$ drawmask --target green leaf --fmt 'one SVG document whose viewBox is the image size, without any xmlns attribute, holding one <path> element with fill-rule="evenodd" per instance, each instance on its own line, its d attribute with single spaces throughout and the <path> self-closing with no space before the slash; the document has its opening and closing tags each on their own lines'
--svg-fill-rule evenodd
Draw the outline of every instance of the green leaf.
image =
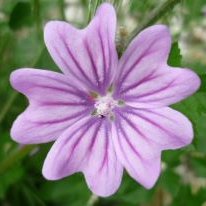
<svg viewBox="0 0 206 206">
<path fill-rule="evenodd" d="M 92 1 L 94 0 L 89 0 L 88 7 L 88 16 L 87 23 L 89 23 L 94 15 L 95 15 L 95 13 L 100 4 L 103 3 L 103 0 L 96 0 Z"/>
<path fill-rule="evenodd" d="M 10 16 L 9 25 L 12 30 L 16 30 L 24 26 L 30 26 L 32 23 L 32 14 L 31 3 L 29 2 L 20 2 L 16 4 L 12 11 Z"/>
<path fill-rule="evenodd" d="M 10 186 L 18 181 L 23 177 L 24 173 L 24 168 L 20 165 L 19 165 L 14 168 L 12 168 L 5 173 L 0 175 L 0 199 L 4 199 L 3 198 L 7 191 L 9 187 Z"/>
<path fill-rule="evenodd" d="M 180 158 L 183 152 L 183 151 L 179 149 L 179 150 L 174 151 L 172 150 L 167 150 L 162 152 L 162 161 L 166 163 L 168 167 L 173 168 L 179 165 L 180 163 Z"/>
<path fill-rule="evenodd" d="M 206 92 L 206 74 L 201 74 L 203 75 L 199 75 L 199 76 L 201 80 L 201 85 L 199 89 L 199 91 L 204 92 Z"/>
<path fill-rule="evenodd" d="M 44 47 L 42 52 L 41 53 L 40 59 L 39 57 L 38 60 L 35 65 L 36 68 L 44 68 L 50 70 L 56 71 L 58 72 L 60 71 L 59 68 L 58 68 L 49 54 L 47 49 Z"/>
<path fill-rule="evenodd" d="M 206 93 L 199 92 L 193 95 L 181 102 L 171 106 L 173 108 L 179 111 L 189 118 L 190 121 L 192 122 L 194 131 L 194 137 L 193 144 L 197 150 L 197 151 L 206 153 L 206 146 L 205 148 L 206 142 L 205 134 L 206 128 L 206 123 L 205 125 L 206 119 L 206 103 L 205 105 L 206 99 Z"/>
<path fill-rule="evenodd" d="M 195 173 L 198 177 L 206 177 L 206 165 L 205 167 L 206 163 L 206 156 L 201 157 L 203 158 L 199 158 L 197 157 L 195 158 L 191 158 L 190 163 Z"/>
<path fill-rule="evenodd" d="M 178 42 L 174 42 L 172 45 L 168 60 L 168 64 L 171 66 L 176 67 L 180 67 L 181 65 L 181 58 L 182 60 L 181 52 L 179 47 Z"/>
<path fill-rule="evenodd" d="M 162 172 L 161 177 L 160 175 L 159 183 L 161 187 L 174 197 L 175 197 L 179 190 L 180 186 L 179 182 L 180 178 L 177 174 L 170 169 L 165 170 L 167 171 Z"/>
<path fill-rule="evenodd" d="M 175 5 L 181 2 L 181 0 L 167 0 L 158 6 L 154 8 L 155 9 L 149 12 L 147 17 L 145 18 L 144 18 L 143 22 L 131 32 L 130 37 L 128 38 L 127 45 L 125 46 L 129 46 L 128 45 L 137 34 L 141 31 L 149 26 L 153 25 L 154 24 L 160 19 L 163 17 L 173 9 Z"/>
<path fill-rule="evenodd" d="M 126 206 L 124 205 L 131 206 L 135 206 L 139 204 L 145 203 L 149 203 L 151 200 L 154 194 L 156 187 L 152 188 L 154 189 L 148 190 L 146 189 L 140 185 L 127 174 L 125 173 L 120 187 L 118 191 L 112 196 L 106 199 L 101 199 L 100 203 L 103 203 L 99 205 L 111 205 Z"/>
<path fill-rule="evenodd" d="M 205 198 L 206 190 L 204 189 L 200 189 L 197 193 L 193 194 L 190 187 L 185 185 L 182 185 L 176 198 L 175 198 L 170 206 L 200 206 L 205 202 Z"/>
<path fill-rule="evenodd" d="M 79 206 L 86 205 L 86 204 L 89 199 L 91 195 L 91 193 L 88 188 L 84 180 L 83 175 L 77 174 L 71 176 L 58 181 L 44 181 L 41 186 L 39 190 L 39 196 L 46 202 L 52 201 L 55 205 L 62 205 L 60 206 L 66 205 L 73 206 Z"/>
</svg>

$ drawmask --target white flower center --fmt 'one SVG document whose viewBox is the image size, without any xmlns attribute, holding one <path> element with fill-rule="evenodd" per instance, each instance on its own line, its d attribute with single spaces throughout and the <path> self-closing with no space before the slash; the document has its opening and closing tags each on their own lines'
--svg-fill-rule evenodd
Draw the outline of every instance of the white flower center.
<svg viewBox="0 0 206 206">
<path fill-rule="evenodd" d="M 96 109 L 97 115 L 101 117 L 106 117 L 112 114 L 112 111 L 117 104 L 117 102 L 116 101 L 111 98 L 113 97 L 107 96 L 103 97 L 101 97 L 97 99 L 95 104 L 94 106 Z"/>
</svg>

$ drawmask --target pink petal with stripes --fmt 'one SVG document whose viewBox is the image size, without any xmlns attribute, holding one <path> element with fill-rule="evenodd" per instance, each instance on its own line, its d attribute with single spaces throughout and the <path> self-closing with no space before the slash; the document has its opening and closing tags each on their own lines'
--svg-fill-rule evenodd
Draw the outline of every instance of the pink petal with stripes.
<svg viewBox="0 0 206 206">
<path fill-rule="evenodd" d="M 98 9 L 95 16 L 88 26 L 84 29 L 80 30 L 75 28 L 66 22 L 54 21 L 49 22 L 45 27 L 44 36 L 45 42 L 49 52 L 56 63 L 63 72 L 68 75 L 75 79 L 77 84 L 82 84 L 86 85 L 89 89 L 97 92 L 101 94 L 105 94 L 106 89 L 108 88 L 112 80 L 117 67 L 117 62 L 118 60 L 115 45 L 116 16 L 114 9 L 110 4 L 104 2 Z"/>
<path fill-rule="evenodd" d="M 150 189 L 154 185 L 160 173 L 161 151 L 167 149 L 176 149 L 191 143 L 193 136 L 193 130 L 190 121 L 182 114 L 170 108 L 166 107 L 159 109 L 144 109 L 140 110 L 129 107 L 127 107 L 120 109 L 116 109 L 115 114 L 115 122 L 112 127 L 112 138 L 119 160 L 133 178 L 145 187 Z"/>
<path fill-rule="evenodd" d="M 60 138 L 56 141 L 48 154 L 44 163 L 43 170 L 43 175 L 48 179 L 53 180 L 60 179 L 64 177 L 80 171 L 84 173 L 87 183 L 92 192 L 97 195 L 104 196 L 108 196 L 114 193 L 118 188 L 120 184 L 122 176 L 123 168 L 117 159 L 116 155 L 111 139 L 111 128 L 110 122 L 106 119 L 97 118 L 93 117 L 86 117 L 80 121 L 75 124 L 62 134 Z"/>
<path fill-rule="evenodd" d="M 23 144 L 28 144 L 48 142 L 57 139 L 59 135 L 71 125 L 83 117 L 89 114 L 93 109 L 93 102 L 89 99 L 85 89 L 78 89 L 71 85 L 71 80 L 67 76 L 57 73 L 44 70 L 30 69 L 20 69 L 13 72 L 10 80 L 13 87 L 18 91 L 26 95 L 29 100 L 30 106 L 14 121 L 11 131 L 11 135 L 14 140 Z"/>
<path fill-rule="evenodd" d="M 114 97 L 124 100 L 131 106 L 139 108 L 152 108 L 170 105 L 183 99 L 195 92 L 199 87 L 200 81 L 197 75 L 189 69 L 173 68 L 170 67 L 166 64 L 171 44 L 170 34 L 166 26 L 157 25 L 148 28 L 141 32 L 132 42 L 120 60 L 118 68 L 118 72 L 116 76 Z"/>
</svg>

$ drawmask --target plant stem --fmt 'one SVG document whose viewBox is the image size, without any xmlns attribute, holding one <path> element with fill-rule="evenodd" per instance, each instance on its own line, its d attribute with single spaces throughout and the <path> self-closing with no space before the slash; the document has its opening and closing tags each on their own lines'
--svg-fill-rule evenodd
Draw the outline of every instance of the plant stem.
<svg viewBox="0 0 206 206">
<path fill-rule="evenodd" d="M 97 203 L 98 199 L 98 195 L 97 197 L 96 195 L 92 194 L 89 199 L 86 205 L 87 206 L 93 206 Z"/>
<path fill-rule="evenodd" d="M 163 206 L 163 196 L 164 194 L 162 189 L 158 187 L 157 188 L 155 194 L 153 198 L 151 206 Z"/>
<path fill-rule="evenodd" d="M 3 160 L 0 164 L 0 174 L 1 174 L 14 164 L 14 163 L 23 158 L 33 150 L 36 146 L 37 145 L 26 145 L 21 148 L 17 150 L 12 154 Z M 18 95 L 20 93 L 13 91 L 9 98 L 5 104 L 5 105 L 1 111 L 0 114 L 0 123 L 2 122 L 8 112 L 14 101 Z M 37 64 L 43 53 L 45 48 L 43 46 L 40 51 L 38 55 L 35 59 L 31 65 L 31 67 L 35 67 L 36 63 Z M 60 0 L 61 4 L 61 8 L 63 6 L 64 0 Z M 62 12 L 62 17 L 64 20 L 64 16 Z"/>
<path fill-rule="evenodd" d="M 12 104 L 18 95 L 18 93 L 14 91 L 13 91 L 6 103 L 0 113 L 0 125 L 1 123 L 9 110 Z"/>
<path fill-rule="evenodd" d="M 96 11 L 98 7 L 103 1 L 104 0 L 94 0 L 96 1 L 92 0 L 89 0 L 88 10 L 88 14 L 87 23 L 88 25 L 89 23 L 95 14 Z"/>
<path fill-rule="evenodd" d="M 174 6 L 182 1 L 183 0 L 166 0 L 165 2 L 158 7 L 153 10 L 147 18 L 143 21 L 141 25 L 135 29 L 134 30 L 129 37 L 126 45 L 128 46 L 129 44 L 137 34 L 145 28 L 153 24 L 159 20 L 162 17 L 174 8 Z"/>
<path fill-rule="evenodd" d="M 88 8 L 88 12 L 87 25 L 89 23 L 92 17 L 92 0 L 89 0 Z"/>
<path fill-rule="evenodd" d="M 123 2 L 118 0 L 115 0 L 112 2 L 116 10 L 117 13 L 120 7 Z"/>
<path fill-rule="evenodd" d="M 0 112 L 0 123 L 2 122 L 8 112 L 14 101 L 18 96 L 20 94 L 15 91 L 12 91 L 12 92 L 9 98 L 8 99 Z M 31 67 L 34 67 L 37 63 L 41 57 L 44 50 L 44 48 L 42 48 L 39 53 L 37 57 L 36 59 L 35 57 L 35 59 L 31 65 Z"/>
<path fill-rule="evenodd" d="M 0 175 L 4 172 L 16 162 L 24 157 L 33 150 L 36 146 L 37 145 L 26 145 L 21 148 L 15 151 L 14 153 L 3 160 L 0 165 Z"/>
<path fill-rule="evenodd" d="M 65 10 L 65 4 L 64 0 L 59 0 L 59 7 L 62 20 L 64 20 L 65 22 L 66 18 L 65 13 L 64 8 Z"/>
<path fill-rule="evenodd" d="M 3 160 L 0 164 L 0 174 L 1 174 L 5 171 L 12 166 L 13 166 L 14 163 L 23 158 L 33 150 L 36 146 L 37 145 L 26 145 L 21 148 L 19 150 L 19 148 L 13 153 L 4 159 Z M 19 93 L 12 91 L 12 92 L 9 98 L 5 104 L 5 105 L 3 108 L 0 113 L 0 123 L 2 122 L 9 110 L 13 103 L 16 98 L 17 96 L 18 98 Z M 40 51 L 38 55 L 35 59 L 31 65 L 31 66 L 35 66 L 38 62 L 41 57 L 44 50 L 44 46 Z"/>
<path fill-rule="evenodd" d="M 15 152 L 4 159 L 3 160 L 0 164 L 0 174 L 1 174 L 9 168 L 16 162 L 24 157 L 32 151 L 36 146 L 34 145 L 26 145 L 28 146 L 23 146 L 23 147 L 15 151 Z M 12 91 L 12 92 L 9 98 L 5 104 L 3 108 L 0 113 L 0 124 L 4 119 L 5 117 L 13 103 L 16 98 L 18 97 L 19 93 L 15 92 L 17 91 Z M 40 51 L 40 52 L 37 57 L 31 65 L 34 66 L 35 66 L 41 57 L 44 50 L 44 48 L 43 47 Z"/>
<path fill-rule="evenodd" d="M 40 5 L 40 0 L 33 0 L 33 18 L 34 16 L 37 32 L 37 33 L 40 39 L 42 38 L 42 32 L 41 28 L 42 24 L 41 20 Z"/>
</svg>

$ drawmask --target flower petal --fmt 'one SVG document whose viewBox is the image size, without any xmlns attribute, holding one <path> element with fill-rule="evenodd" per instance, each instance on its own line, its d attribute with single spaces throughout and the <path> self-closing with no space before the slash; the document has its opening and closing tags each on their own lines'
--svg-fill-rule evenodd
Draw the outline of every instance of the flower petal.
<svg viewBox="0 0 206 206">
<path fill-rule="evenodd" d="M 57 73 L 43 70 L 31 69 L 20 69 L 13 72 L 10 79 L 12 86 L 18 91 L 26 95 L 29 100 L 30 105 L 15 121 L 11 130 L 11 135 L 14 140 L 23 144 L 43 143 L 55 140 L 58 136 L 72 124 L 91 112 L 93 108 L 93 102 L 89 99 L 85 89 L 78 89 L 71 85 L 71 80 L 67 76 Z"/>
<path fill-rule="evenodd" d="M 170 34 L 166 26 L 157 25 L 148 28 L 141 32 L 132 42 L 121 59 L 119 64 L 118 71 L 115 82 L 115 88 L 114 97 L 126 101 L 131 106 L 139 108 L 152 108 L 166 106 L 177 102 L 185 98 L 195 92 L 198 88 L 200 84 L 200 81 L 198 77 L 195 73 L 188 69 L 172 68 L 166 64 L 171 44 Z"/>
<path fill-rule="evenodd" d="M 118 60 L 115 48 L 115 39 L 116 21 L 116 17 L 114 9 L 111 5 L 107 3 L 103 3 L 98 9 L 95 16 L 88 26 L 85 29 L 79 30 L 75 28 L 66 22 L 54 21 L 49 22 L 45 27 L 44 36 L 45 42 L 49 52 L 56 63 L 65 74 L 69 74 L 75 79 L 77 83 L 84 83 L 91 90 L 104 94 L 107 88 L 110 84 L 117 66 L 117 62 Z"/>
<path fill-rule="evenodd" d="M 110 124 L 106 119 L 102 119 L 93 117 L 86 117 L 72 126 L 66 131 L 62 135 L 54 144 L 47 156 L 43 168 L 43 174 L 47 179 L 54 180 L 59 179 L 72 174 L 79 171 L 83 172 L 85 176 L 87 184 L 94 194 L 101 196 L 108 196 L 114 193 L 118 188 L 120 184 L 122 176 L 123 169 L 121 165 L 117 159 L 111 139 Z"/>
<path fill-rule="evenodd" d="M 115 110 L 115 123 L 112 127 L 112 133 L 113 143 L 119 160 L 133 178 L 145 187 L 150 188 L 154 185 L 160 173 L 161 151 L 167 149 L 176 149 L 184 146 L 190 143 L 193 137 L 193 133 L 192 126 L 188 119 L 180 113 L 167 107 L 149 110 L 150 109 L 139 110 L 128 107 Z"/>
</svg>

